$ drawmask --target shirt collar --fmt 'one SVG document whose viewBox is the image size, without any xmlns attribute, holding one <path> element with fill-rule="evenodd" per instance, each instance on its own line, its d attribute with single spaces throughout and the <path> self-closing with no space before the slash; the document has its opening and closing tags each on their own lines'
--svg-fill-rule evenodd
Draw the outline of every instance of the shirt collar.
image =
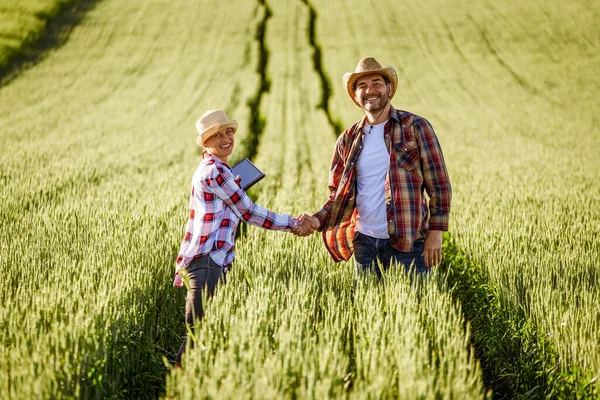
<svg viewBox="0 0 600 400">
<path fill-rule="evenodd" d="M 399 111 L 392 106 L 390 104 L 390 112 L 389 119 L 395 119 L 399 124 L 401 123 L 401 119 Z M 362 131 L 360 132 L 364 134 L 364 128 L 367 123 L 367 117 L 365 114 L 361 120 L 360 119 L 359 126 Z"/>
<path fill-rule="evenodd" d="M 222 165 L 228 168 L 228 169 L 232 169 L 231 168 L 227 163 L 225 163 L 222 161 L 217 157 L 211 154 L 207 153 L 207 156 L 203 159 L 207 160 L 211 160 L 217 165 Z"/>
<path fill-rule="evenodd" d="M 391 105 L 390 112 L 390 118 L 391 118 L 395 119 L 398 123 L 401 123 L 401 117 L 399 111 L 392 106 Z"/>
</svg>

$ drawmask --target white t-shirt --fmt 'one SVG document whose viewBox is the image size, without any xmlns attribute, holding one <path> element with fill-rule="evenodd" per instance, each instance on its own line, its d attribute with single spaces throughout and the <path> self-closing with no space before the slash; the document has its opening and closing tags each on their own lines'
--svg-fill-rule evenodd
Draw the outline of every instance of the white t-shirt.
<svg viewBox="0 0 600 400">
<path fill-rule="evenodd" d="M 385 200 L 385 182 L 389 167 L 389 154 L 385 144 L 384 135 L 384 127 L 386 122 L 370 127 L 365 125 L 363 140 L 363 148 L 356 164 L 357 182 L 357 199 L 356 204 L 358 215 L 356 223 L 356 230 L 366 235 L 382 239 L 389 239 Z"/>
</svg>

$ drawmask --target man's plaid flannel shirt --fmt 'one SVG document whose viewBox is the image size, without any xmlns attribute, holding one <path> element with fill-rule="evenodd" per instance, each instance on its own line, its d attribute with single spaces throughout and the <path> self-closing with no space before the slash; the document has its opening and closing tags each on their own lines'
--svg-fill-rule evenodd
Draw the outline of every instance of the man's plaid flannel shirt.
<svg viewBox="0 0 600 400">
<path fill-rule="evenodd" d="M 425 237 L 429 229 L 447 231 L 452 193 L 448 174 L 440 145 L 432 127 L 426 119 L 405 111 L 396 110 L 392 106 L 389 119 L 384 129 L 385 141 L 390 156 L 389 161 L 390 168 L 386 177 L 385 191 L 389 233 L 392 246 L 403 252 L 412 251 L 414 241 Z M 356 195 L 357 187 L 355 166 L 362 149 L 363 141 L 363 128 L 366 121 L 366 116 L 361 120 L 343 132 L 338 138 L 330 170 L 329 187 L 332 194 L 322 209 L 314 215 L 320 220 L 325 244 L 332 257 L 336 262 L 349 259 L 353 252 L 354 229 L 356 217 Z M 429 205 L 425 196 L 424 191 L 429 197 Z"/>
<path fill-rule="evenodd" d="M 188 266 L 193 259 L 207 253 L 217 265 L 228 268 L 234 259 L 234 243 L 236 229 L 240 218 L 253 225 L 268 229 L 289 231 L 298 225 L 298 221 L 288 215 L 274 213 L 254 203 L 236 181 L 229 166 L 215 157 L 208 155 L 200 164 L 193 176 L 190 199 L 190 212 L 185 234 L 176 263 L 175 279 L 173 285 L 178 287 L 183 285 L 180 270 Z"/>
</svg>

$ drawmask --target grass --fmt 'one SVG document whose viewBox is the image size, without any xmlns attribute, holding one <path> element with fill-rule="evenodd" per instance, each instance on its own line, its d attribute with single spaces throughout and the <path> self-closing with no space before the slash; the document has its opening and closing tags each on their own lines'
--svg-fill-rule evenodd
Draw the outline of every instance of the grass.
<svg viewBox="0 0 600 400">
<path fill-rule="evenodd" d="M 323 249 L 318 235 L 303 241 L 284 234 L 250 228 L 237 246 L 237 261 L 226 283 L 211 302 L 204 321 L 197 331 L 198 348 L 187 355 L 184 368 L 169 375 L 167 382 L 167 398 L 223 397 L 231 398 L 243 393 L 252 398 L 332 398 L 344 396 L 352 398 L 398 396 L 406 398 L 444 396 L 476 398 L 484 396 L 480 371 L 470 353 L 461 315 L 448 292 L 435 280 L 420 291 L 401 275 L 391 275 L 385 287 L 367 281 L 355 286 L 351 264 L 334 265 Z M 281 5 L 270 3 L 274 17 L 269 21 L 271 91 L 265 95 L 262 112 L 270 117 L 261 138 L 255 161 L 269 176 L 257 188 L 257 202 L 277 211 L 316 209 L 327 195 L 326 175 L 318 172 L 327 169 L 334 138 L 328 134 L 329 123 L 325 114 L 314 108 L 314 94 L 320 91 L 319 75 L 312 68 L 311 49 L 304 30 L 308 10 L 298 3 L 286 15 Z M 415 305 L 420 301 L 429 306 L 421 308 Z M 284 36 L 288 42 L 274 41 Z M 301 134 L 305 132 L 321 132 L 315 135 Z"/>
<path fill-rule="evenodd" d="M 599 171 L 596 116 L 599 108 L 593 93 L 598 84 L 597 30 L 593 20 L 598 8 L 585 1 L 568 4 L 506 1 L 477 3 L 427 1 L 398 8 L 391 2 L 369 2 L 358 8 L 332 2 L 313 2 L 319 11 L 321 39 L 328 73 L 339 77 L 352 70 L 361 56 L 375 56 L 385 65 L 392 65 L 399 71 L 399 90 L 391 104 L 429 118 L 441 139 L 454 189 L 451 235 L 456 253 L 473 264 L 484 290 L 497 300 L 496 315 L 472 333 L 488 340 L 492 348 L 484 349 L 526 362 L 534 375 L 550 377 L 542 395 L 555 395 L 561 386 L 568 395 L 577 391 L 554 375 L 566 376 L 586 388 L 581 397 L 593 397 L 598 395 L 597 378 L 600 372 L 598 271 L 600 248 L 597 243 L 599 187 L 595 178 Z M 516 367 L 499 374 L 492 369 L 491 388 L 502 386 L 507 397 L 530 395 L 539 381 L 524 379 L 522 364 L 512 363 Z M 348 123 L 361 117 L 342 90 L 332 98 L 332 110 Z M 354 28 L 363 25 L 365 8 L 382 17 L 368 34 Z M 536 353 L 534 357 L 512 339 L 530 342 L 531 348 L 555 350 L 552 362 Z M 502 331 L 517 335 L 504 341 Z M 467 294 L 460 297 L 464 303 L 474 301 Z M 468 269 L 461 279 L 468 285 Z M 474 310 L 473 315 L 485 314 L 484 310 Z M 336 26 L 333 19 L 346 21 Z M 499 365 L 493 355 L 490 363 Z"/>
<path fill-rule="evenodd" d="M 420 3 L 303 1 L 234 3 L 211 7 L 193 2 L 172 3 L 161 0 L 133 4 L 104 0 L 88 11 L 62 47 L 0 88 L 0 270 L 6 281 L 0 287 L 0 386 L 8 398 L 179 398 L 204 397 L 314 398 L 345 397 L 458 398 L 515 397 L 595 398 L 598 394 L 598 309 L 598 185 L 597 104 L 598 34 L 596 5 L 583 0 L 568 4 L 512 1 L 472 3 L 426 1 Z M 185 370 L 171 372 L 163 363 L 174 356 L 183 332 L 183 294 L 169 286 L 185 217 L 189 179 L 199 160 L 193 122 L 207 109 L 220 107 L 240 122 L 235 158 L 250 155 L 267 176 L 253 191 L 258 203 L 280 212 L 316 211 L 327 198 L 327 172 L 333 147 L 332 115 L 348 126 L 362 115 L 343 91 L 341 77 L 367 55 L 399 70 L 400 86 L 392 104 L 429 118 L 440 137 L 455 190 L 450 235 L 446 237 L 446 264 L 427 283 L 412 282 L 401 274 L 390 273 L 384 285 L 354 281 L 351 263 L 333 264 L 316 235 L 305 240 L 249 227 L 238 241 L 236 266 L 207 309 L 207 317 L 197 331 L 198 350 L 188 353 Z M 326 113 L 316 107 L 328 99 Z"/>
<path fill-rule="evenodd" d="M 164 386 L 163 355 L 174 355 L 181 333 L 174 328 L 180 326 L 183 296 L 171 287 L 173 263 L 181 233 L 183 215 L 175 211 L 184 208 L 189 177 L 175 171 L 191 170 L 197 159 L 194 121 L 204 110 L 222 104 L 243 121 L 248 111 L 232 96 L 238 86 L 241 98 L 251 89 L 241 88 L 239 78 L 249 85 L 256 79 L 250 68 L 241 66 L 255 57 L 252 40 L 238 42 L 235 52 L 243 56 L 227 69 L 208 61 L 205 68 L 197 68 L 204 52 L 223 58 L 234 49 L 213 43 L 182 41 L 182 33 L 193 38 L 210 31 L 212 25 L 197 24 L 199 12 L 213 21 L 231 21 L 225 10 L 208 15 L 190 3 L 166 10 L 161 2 L 125 6 L 107 1 L 87 14 L 84 23 L 72 32 L 68 43 L 37 67 L 29 69 L 0 90 L 2 195 L 1 270 L 7 280 L 0 290 L 3 340 L 0 352 L 0 381 L 9 398 L 111 397 L 157 397 Z M 240 70 L 248 73 L 220 85 L 222 96 L 205 97 L 205 91 L 216 93 L 208 76 Z M 244 37 L 243 26 L 254 29 L 254 8 L 240 5 L 240 21 L 230 37 Z"/>
<path fill-rule="evenodd" d="M 71 30 L 80 20 L 84 13 L 92 7 L 96 0 L 24 0 L 17 2 L 9 0 L 1 0 L 0 5 L 0 82 L 6 82 L 18 75 L 19 71 L 30 65 L 40 61 L 49 51 L 60 46 L 66 41 Z"/>
</svg>

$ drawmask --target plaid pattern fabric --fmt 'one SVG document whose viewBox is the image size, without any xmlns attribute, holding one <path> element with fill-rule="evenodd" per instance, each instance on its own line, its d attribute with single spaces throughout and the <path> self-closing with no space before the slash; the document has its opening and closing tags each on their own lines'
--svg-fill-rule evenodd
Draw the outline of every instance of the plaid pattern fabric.
<svg viewBox="0 0 600 400">
<path fill-rule="evenodd" d="M 385 191 L 388 222 L 388 232 L 393 246 L 400 251 L 407 252 L 412 251 L 414 241 L 425 237 L 429 230 L 448 230 L 449 215 L 452 194 L 451 187 L 441 148 L 433 129 L 427 120 L 409 112 L 397 110 L 391 107 L 390 118 L 384 129 L 385 141 L 390 157 L 390 168 L 386 178 Z M 353 252 L 354 229 L 356 217 L 356 201 L 357 187 L 355 166 L 363 146 L 363 127 L 366 121 L 366 116 L 343 132 L 338 138 L 331 166 L 329 184 L 331 195 L 321 210 L 314 215 L 320 220 L 325 245 L 335 262 L 349 259 Z M 424 193 L 428 195 L 429 203 Z"/>
<path fill-rule="evenodd" d="M 235 179 L 229 166 L 215 157 L 209 155 L 201 162 L 193 176 L 190 199 L 190 211 L 185 233 L 176 262 L 176 271 L 173 286 L 182 286 L 183 283 L 179 271 L 188 266 L 193 259 L 204 254 L 209 254 L 213 261 L 227 269 L 234 260 L 234 244 L 236 228 L 240 219 L 253 225 L 267 229 L 289 231 L 298 225 L 298 221 L 286 214 L 277 214 L 253 203 Z"/>
</svg>

